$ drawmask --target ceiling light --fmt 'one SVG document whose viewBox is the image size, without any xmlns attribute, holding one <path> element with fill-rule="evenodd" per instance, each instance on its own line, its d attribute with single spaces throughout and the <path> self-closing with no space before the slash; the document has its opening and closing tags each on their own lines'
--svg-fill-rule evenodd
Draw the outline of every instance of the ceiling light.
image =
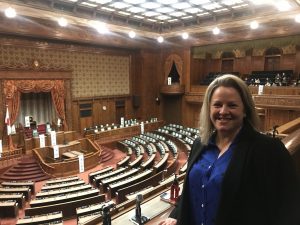
<svg viewBox="0 0 300 225">
<path fill-rule="evenodd" d="M 145 10 L 145 9 L 138 7 L 132 7 L 128 9 L 129 12 L 136 13 L 144 12 Z"/>
<path fill-rule="evenodd" d="M 196 8 L 191 8 L 183 10 L 188 13 L 194 14 L 202 12 L 203 10 Z"/>
<path fill-rule="evenodd" d="M 216 26 L 213 30 L 213 34 L 216 35 L 218 35 L 220 33 L 220 29 L 217 27 Z"/>
<path fill-rule="evenodd" d="M 297 16 L 296 14 L 295 21 L 298 23 L 300 23 L 300 14 L 298 14 Z"/>
<path fill-rule="evenodd" d="M 275 4 L 276 8 L 280 11 L 288 11 L 291 7 L 291 6 L 288 1 L 282 0 L 284 1 L 280 1 Z"/>
<path fill-rule="evenodd" d="M 157 16 L 161 14 L 156 12 L 150 11 L 148 11 L 144 13 L 145 16 L 150 17 Z"/>
<path fill-rule="evenodd" d="M 273 0 L 251 0 L 252 3 L 256 5 L 271 4 Z"/>
<path fill-rule="evenodd" d="M 220 7 L 222 6 L 217 3 L 211 3 L 213 4 L 208 4 L 201 6 L 204 8 L 208 10 L 214 10 L 212 9 L 222 8 Z"/>
<path fill-rule="evenodd" d="M 253 29 L 257 29 L 259 25 L 257 21 L 252 21 L 250 24 L 250 28 Z"/>
<path fill-rule="evenodd" d="M 145 2 L 145 0 L 122 0 L 125 2 L 132 4 L 140 4 Z"/>
<path fill-rule="evenodd" d="M 99 33 L 103 34 L 108 33 L 108 27 L 107 29 L 106 24 L 98 21 L 91 21 L 90 23 L 92 27 L 98 31 Z"/>
<path fill-rule="evenodd" d="M 164 7 L 156 9 L 157 12 L 164 13 L 169 13 L 174 11 L 174 9 L 169 7 Z"/>
<path fill-rule="evenodd" d="M 162 36 L 159 36 L 157 39 L 158 42 L 161 43 L 165 40 L 164 39 Z"/>
<path fill-rule="evenodd" d="M 181 17 L 187 15 L 185 13 L 178 11 L 176 12 L 170 13 L 171 16 L 177 17 Z"/>
<path fill-rule="evenodd" d="M 128 35 L 129 35 L 130 38 L 135 38 L 136 34 L 134 31 L 130 31 Z"/>
<path fill-rule="evenodd" d="M 14 8 L 9 7 L 9 8 L 6 9 L 5 12 L 6 17 L 10 18 L 14 18 L 16 16 L 16 12 Z"/>
<path fill-rule="evenodd" d="M 143 4 L 141 4 L 141 8 L 142 7 L 149 9 L 152 9 L 159 8 L 161 5 L 157 3 L 153 2 L 147 2 Z"/>
<path fill-rule="evenodd" d="M 127 4 L 122 2 L 115 2 L 110 5 L 110 6 L 116 8 L 121 9 L 129 7 L 130 5 Z"/>
<path fill-rule="evenodd" d="M 66 27 L 68 25 L 68 21 L 64 18 L 62 17 L 58 19 L 58 24 L 62 27 Z"/>
<path fill-rule="evenodd" d="M 174 4 L 173 3 L 172 7 L 178 9 L 182 9 L 191 8 L 191 5 L 185 2 L 182 2 Z"/>
<path fill-rule="evenodd" d="M 243 3 L 243 1 L 239 0 L 223 0 L 222 3 L 223 4 L 230 6 L 233 5 L 241 3 Z"/>
<path fill-rule="evenodd" d="M 208 3 L 210 3 L 210 0 L 190 0 L 189 2 L 192 4 L 196 5 L 200 5 Z"/>
<path fill-rule="evenodd" d="M 189 34 L 185 32 L 183 33 L 182 34 L 182 38 L 186 40 L 187 38 L 188 40 Z"/>
<path fill-rule="evenodd" d="M 161 4 L 169 5 L 174 4 L 178 2 L 178 0 L 157 0 L 158 3 L 163 3 Z"/>
<path fill-rule="evenodd" d="M 170 19 L 170 17 L 165 15 L 161 15 L 156 18 L 159 20 L 165 20 Z"/>
</svg>

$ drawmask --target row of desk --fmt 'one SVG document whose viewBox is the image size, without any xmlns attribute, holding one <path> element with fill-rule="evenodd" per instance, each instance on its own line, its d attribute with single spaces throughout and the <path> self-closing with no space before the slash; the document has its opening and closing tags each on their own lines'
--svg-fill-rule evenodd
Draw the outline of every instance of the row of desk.
<svg viewBox="0 0 300 225">
<path fill-rule="evenodd" d="M 15 201 L 0 201 L 0 218 L 5 218 L 9 217 L 13 218 L 18 217 L 19 210 L 18 203 Z"/>
</svg>

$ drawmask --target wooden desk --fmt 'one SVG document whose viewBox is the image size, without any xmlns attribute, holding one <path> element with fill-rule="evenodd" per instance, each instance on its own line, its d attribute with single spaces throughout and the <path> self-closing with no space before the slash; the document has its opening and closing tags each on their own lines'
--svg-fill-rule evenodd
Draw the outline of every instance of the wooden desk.
<svg viewBox="0 0 300 225">
<path fill-rule="evenodd" d="M 39 199 L 35 199 L 30 202 L 30 206 L 33 207 L 37 207 L 51 205 L 69 202 L 72 201 L 80 200 L 81 199 L 95 196 L 99 195 L 99 190 L 97 189 L 92 189 L 88 190 L 74 193 L 67 194 L 60 196 L 53 196 Z"/>
<path fill-rule="evenodd" d="M 61 222 L 63 217 L 62 212 L 58 212 L 60 213 L 55 213 L 47 215 L 43 215 L 27 218 L 19 219 L 16 224 L 29 225 L 41 224 L 54 222 L 59 221 Z M 56 222 L 55 224 L 57 224 Z"/>
<path fill-rule="evenodd" d="M 79 177 L 77 176 L 71 176 L 73 177 L 68 177 L 53 179 L 46 181 L 46 183 L 44 184 L 48 185 L 57 184 L 67 182 L 75 181 L 79 180 Z"/>
<path fill-rule="evenodd" d="M 1 194 L 0 197 L 0 201 L 4 201 L 11 200 L 16 201 L 18 204 L 19 208 L 23 208 L 24 205 L 25 207 L 25 196 L 21 193 L 15 193 L 11 194 Z"/>
<path fill-rule="evenodd" d="M 7 187 L 29 187 L 31 189 L 31 193 L 34 194 L 35 192 L 35 183 L 31 181 L 27 181 L 29 182 L 2 182 L 1 185 Z"/>
<path fill-rule="evenodd" d="M 89 173 L 88 175 L 89 179 L 89 183 L 92 183 L 95 176 L 100 175 L 102 174 L 111 172 L 114 168 L 112 166 L 108 166 L 103 169 Z"/>
<path fill-rule="evenodd" d="M 92 188 L 93 187 L 89 184 L 84 184 L 84 185 L 69 187 L 60 189 L 56 189 L 47 191 L 40 192 L 36 194 L 36 198 L 47 197 L 58 195 L 60 195 L 70 193 L 82 191 L 88 190 Z"/>
<path fill-rule="evenodd" d="M 76 186 L 80 185 L 84 185 L 86 183 L 82 180 L 76 180 L 78 181 L 67 182 L 59 184 L 47 185 L 42 187 L 41 190 L 41 191 L 50 190 L 58 189 L 66 187 Z"/>
<path fill-rule="evenodd" d="M 28 201 L 31 199 L 31 189 L 28 187 L 0 187 L 0 193 L 23 193 L 27 202 Z"/>
<path fill-rule="evenodd" d="M 15 201 L 0 201 L 0 218 L 11 217 L 13 218 L 18 217 L 18 211 L 19 213 L 18 207 L 18 203 Z"/>
</svg>

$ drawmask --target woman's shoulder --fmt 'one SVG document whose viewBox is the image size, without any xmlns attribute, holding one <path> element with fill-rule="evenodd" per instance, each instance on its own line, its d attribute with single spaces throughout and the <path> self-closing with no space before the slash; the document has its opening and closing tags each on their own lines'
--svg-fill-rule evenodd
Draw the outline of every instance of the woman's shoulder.
<svg viewBox="0 0 300 225">
<path fill-rule="evenodd" d="M 254 145 L 254 149 L 261 152 L 261 151 L 267 153 L 272 153 L 272 155 L 281 154 L 287 154 L 288 152 L 285 146 L 281 140 L 259 132 L 257 132 L 256 136 L 255 134 Z"/>
</svg>

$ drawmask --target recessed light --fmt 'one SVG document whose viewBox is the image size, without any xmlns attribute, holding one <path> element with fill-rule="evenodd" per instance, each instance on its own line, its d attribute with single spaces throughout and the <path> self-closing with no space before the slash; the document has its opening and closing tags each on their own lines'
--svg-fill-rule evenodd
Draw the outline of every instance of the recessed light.
<svg viewBox="0 0 300 225">
<path fill-rule="evenodd" d="M 282 0 L 284 1 L 280 1 L 275 4 L 276 8 L 280 11 L 288 11 L 291 7 L 291 6 L 288 1 Z"/>
<path fill-rule="evenodd" d="M 68 25 L 68 21 L 64 18 L 62 17 L 58 19 L 58 24 L 63 27 L 67 26 Z"/>
<path fill-rule="evenodd" d="M 257 29 L 259 25 L 257 21 L 252 21 L 250 24 L 251 29 Z"/>
<path fill-rule="evenodd" d="M 220 33 L 220 29 L 217 27 L 216 26 L 213 30 L 213 34 L 216 35 L 218 35 Z"/>
<path fill-rule="evenodd" d="M 182 33 L 182 38 L 184 39 L 188 39 L 189 35 L 187 32 L 183 32 L 185 33 Z"/>
<path fill-rule="evenodd" d="M 134 31 L 130 31 L 128 34 L 130 38 L 135 38 L 136 34 Z"/>
<path fill-rule="evenodd" d="M 295 21 L 298 23 L 300 23 L 300 14 L 299 14 L 295 16 Z"/>
<path fill-rule="evenodd" d="M 159 36 L 157 39 L 158 42 L 161 43 L 165 40 L 164 39 L 162 36 Z"/>
<path fill-rule="evenodd" d="M 6 17 L 10 18 L 14 18 L 16 16 L 16 12 L 14 8 L 9 7 L 9 8 L 6 9 L 5 12 Z"/>
</svg>

